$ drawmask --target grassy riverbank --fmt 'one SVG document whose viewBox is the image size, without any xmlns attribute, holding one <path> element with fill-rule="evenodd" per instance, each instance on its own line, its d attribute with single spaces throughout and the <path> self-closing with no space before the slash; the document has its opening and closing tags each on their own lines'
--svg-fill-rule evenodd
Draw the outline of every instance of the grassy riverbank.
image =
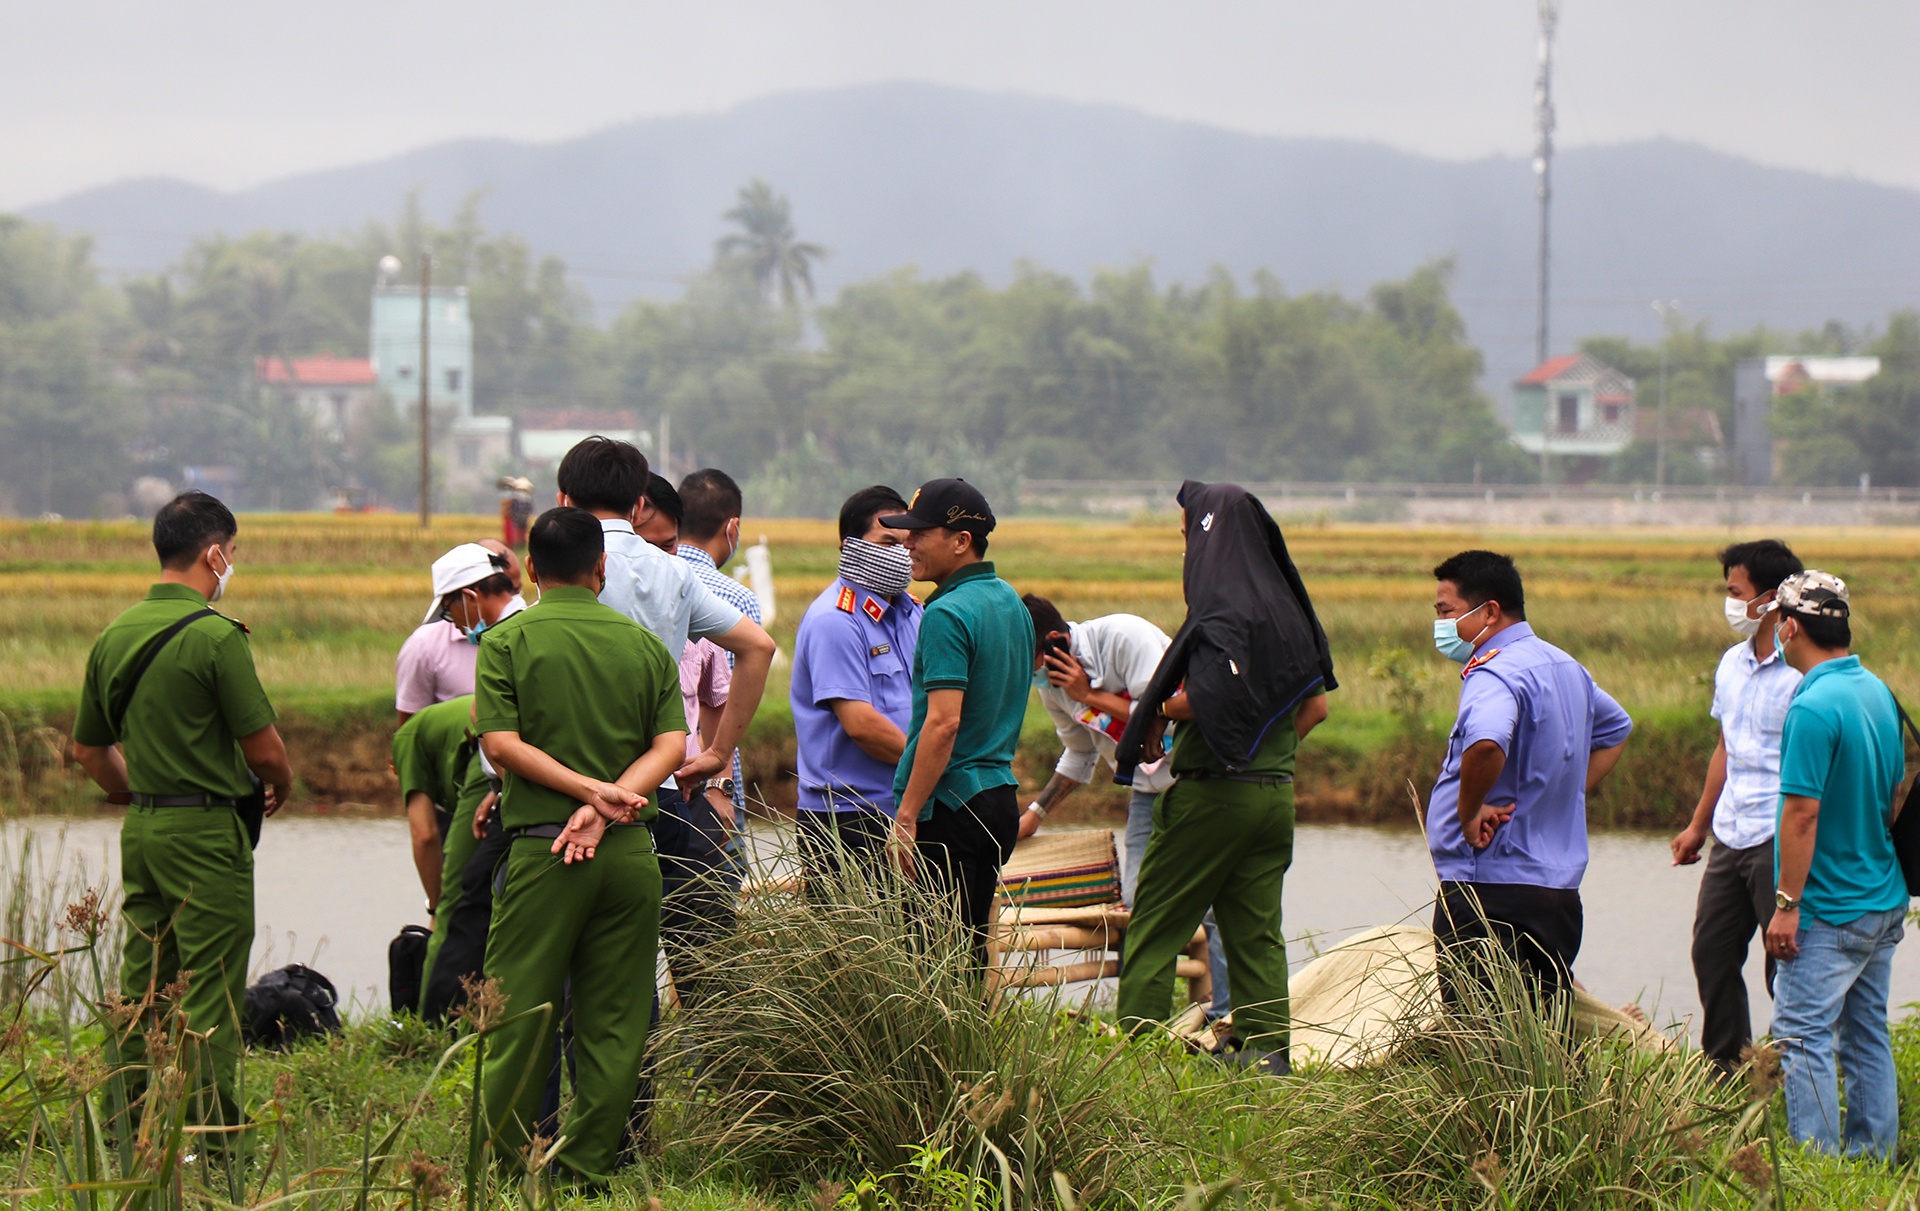
<svg viewBox="0 0 1920 1211">
<path fill-rule="evenodd" d="M 1291 1080 L 1248 1075 L 1161 1039 L 1123 1041 L 1103 1019 L 1058 1002 L 1019 999 L 988 1007 L 963 977 L 957 937 L 910 933 L 911 886 L 847 884 L 821 905 L 774 897 L 747 902 L 744 928 L 720 944 L 710 998 L 694 1011 L 671 1010 L 656 1041 L 662 1075 L 649 1148 L 600 1201 L 503 1174 L 473 1132 L 475 1061 L 504 1017 L 496 1006 L 448 1033 L 405 1019 L 372 1018 L 286 1051 L 251 1049 L 241 1067 L 253 1159 L 236 1167 L 209 1163 L 211 1140 L 178 1117 L 195 1043 L 167 1020 L 144 1133 L 108 1131 L 119 1086 L 112 1032 L 133 1020 L 100 995 L 113 981 L 113 921 L 84 889 L 0 871 L 9 958 L 0 967 L 0 1155 L 13 1205 L 69 1211 L 306 1208 L 315 1211 L 615 1207 L 710 1211 L 1033 1211 L 1075 1208 L 1605 1208 L 1906 1207 L 1920 1190 L 1915 1171 L 1811 1156 L 1783 1142 L 1781 1098 L 1769 1073 L 1718 1086 L 1695 1055 L 1637 1050 L 1545 1021 L 1504 988 L 1438 1025 L 1407 1022 L 1389 1056 L 1358 1073 L 1307 1066 Z M 1920 1147 L 1920 1021 L 1896 1026 L 1904 1156 Z"/>
<path fill-rule="evenodd" d="M 1428 786 L 1456 695 L 1456 670 L 1430 652 L 1430 566 L 1461 547 L 1487 545 L 1514 554 L 1527 578 L 1530 617 L 1540 632 L 1584 661 L 1637 719 L 1637 740 L 1592 809 L 1596 826 L 1670 826 L 1691 808 L 1714 732 L 1706 714 L 1715 660 L 1731 639 L 1719 617 L 1713 552 L 1730 537 L 1723 532 L 1539 531 L 1515 534 L 1299 523 L 1287 524 L 1288 538 L 1334 645 L 1340 683 L 1331 719 L 1302 751 L 1299 790 L 1304 820 L 1401 821 L 1411 818 L 1405 782 Z M 279 707 L 310 809 L 395 810 L 386 761 L 393 654 L 428 602 L 427 564 L 451 543 L 494 532 L 491 518 L 438 518 L 430 532 L 392 516 L 248 516 L 243 518 L 238 573 L 225 608 L 249 624 L 263 679 Z M 59 758 L 87 648 L 100 628 L 145 590 L 153 567 L 144 527 L 131 523 L 0 522 L 0 602 L 9 620 L 0 637 L 0 806 L 11 812 L 65 809 L 91 800 Z M 1000 571 L 1020 589 L 1053 597 L 1070 618 L 1134 611 L 1172 631 L 1182 615 L 1178 522 L 1166 517 L 1130 522 L 1009 520 L 996 535 L 992 553 Z M 1810 561 L 1848 577 L 1856 592 L 1856 633 L 1863 656 L 1905 697 L 1919 697 L 1920 533 L 1828 530 L 1785 535 Z M 836 558 L 830 522 L 748 521 L 748 539 L 765 534 L 772 548 L 780 613 L 771 630 L 786 651 L 804 607 L 831 577 Z M 778 669 L 743 755 L 761 797 L 774 806 L 791 801 L 792 734 L 784 671 Z M 1058 747 L 1037 704 L 1030 711 L 1019 768 L 1029 787 L 1043 780 Z M 1123 799 L 1100 790 L 1079 794 L 1064 819 L 1109 817 Z"/>
</svg>

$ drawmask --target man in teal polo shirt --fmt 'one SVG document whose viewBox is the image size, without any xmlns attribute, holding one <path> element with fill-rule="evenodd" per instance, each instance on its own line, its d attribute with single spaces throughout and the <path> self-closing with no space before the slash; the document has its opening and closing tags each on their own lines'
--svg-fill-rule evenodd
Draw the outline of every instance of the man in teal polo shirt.
<svg viewBox="0 0 1920 1211">
<path fill-rule="evenodd" d="M 1892 802 L 1906 771 L 1898 708 L 1887 686 L 1850 654 L 1850 600 L 1844 581 L 1811 569 L 1782 581 L 1771 609 L 1779 614 L 1773 644 L 1803 678 L 1786 713 L 1781 739 L 1780 806 L 1776 829 L 1776 911 L 1766 931 L 1766 948 L 1777 963 L 1773 1036 L 1781 1044 L 1789 1129 L 1795 1137 L 1828 1152 L 1893 1158 L 1899 1129 L 1897 1088 L 1887 1020 L 1892 954 L 1902 935 L 1909 896 L 1890 836 Z M 1844 1132 L 1837 1099 L 1836 1057 L 1847 1081 Z"/>
<path fill-rule="evenodd" d="M 914 577 L 938 586 L 924 610 L 910 674 L 912 707 L 906 746 L 896 771 L 893 845 L 900 862 L 919 872 L 952 901 L 973 936 L 976 959 L 984 969 L 986 941 L 1000 870 L 1017 841 L 1020 812 L 1012 765 L 1028 697 L 1035 640 L 1031 617 L 1017 593 L 984 558 L 995 520 L 984 495 L 961 479 L 931 480 L 915 493 L 907 512 L 879 517 L 878 525 L 907 532 Z"/>
</svg>

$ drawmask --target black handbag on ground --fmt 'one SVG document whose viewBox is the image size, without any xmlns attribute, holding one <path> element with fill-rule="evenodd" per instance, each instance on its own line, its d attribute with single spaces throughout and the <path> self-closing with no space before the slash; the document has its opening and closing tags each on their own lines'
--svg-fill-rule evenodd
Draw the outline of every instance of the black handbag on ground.
<svg viewBox="0 0 1920 1211">
<path fill-rule="evenodd" d="M 1892 844 L 1910 896 L 1920 896 L 1920 776 L 1910 784 L 1902 805 L 1889 824 Z M 1920 732 L 1896 699 L 1896 710 L 1905 732 L 1920 746 Z"/>
<path fill-rule="evenodd" d="M 292 964 L 269 973 L 246 991 L 242 1026 L 244 1041 L 249 1045 L 283 1049 L 302 1038 L 341 1032 L 337 989 L 326 976 L 304 965 Z"/>
<path fill-rule="evenodd" d="M 389 986 L 391 1010 L 395 1013 L 417 1013 L 420 1005 L 425 960 L 432 931 L 423 926 L 408 924 L 389 944 Z"/>
</svg>

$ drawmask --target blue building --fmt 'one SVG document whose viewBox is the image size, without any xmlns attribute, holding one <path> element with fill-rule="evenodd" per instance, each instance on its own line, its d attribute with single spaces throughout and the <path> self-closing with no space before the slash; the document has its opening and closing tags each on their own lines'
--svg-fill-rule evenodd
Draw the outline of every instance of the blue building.
<svg viewBox="0 0 1920 1211">
<path fill-rule="evenodd" d="M 422 302 L 418 286 L 379 284 L 373 290 L 370 358 L 381 388 L 403 415 L 418 419 Z M 472 417 L 473 339 L 466 287 L 434 287 L 427 300 L 429 340 L 430 403 L 435 415 L 448 414 L 462 419 Z"/>
</svg>

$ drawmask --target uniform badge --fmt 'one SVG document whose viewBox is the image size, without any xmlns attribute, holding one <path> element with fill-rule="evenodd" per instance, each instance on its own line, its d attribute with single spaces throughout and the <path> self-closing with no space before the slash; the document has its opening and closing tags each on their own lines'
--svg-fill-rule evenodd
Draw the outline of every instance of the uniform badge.
<svg viewBox="0 0 1920 1211">
<path fill-rule="evenodd" d="M 881 621 L 885 612 L 885 607 L 875 598 L 870 596 L 865 599 L 863 608 L 865 613 L 876 623 Z"/>
<path fill-rule="evenodd" d="M 891 649 L 891 645 L 887 643 L 883 643 L 870 648 L 870 657 L 877 657 L 888 654 Z"/>
<path fill-rule="evenodd" d="M 837 609 L 850 614 L 855 611 L 856 595 L 851 587 L 843 586 L 837 600 Z"/>
<path fill-rule="evenodd" d="M 1496 647 L 1470 660 L 1464 667 L 1461 674 L 1463 680 L 1473 671 L 1485 665 L 1498 655 L 1501 649 Z"/>
</svg>

